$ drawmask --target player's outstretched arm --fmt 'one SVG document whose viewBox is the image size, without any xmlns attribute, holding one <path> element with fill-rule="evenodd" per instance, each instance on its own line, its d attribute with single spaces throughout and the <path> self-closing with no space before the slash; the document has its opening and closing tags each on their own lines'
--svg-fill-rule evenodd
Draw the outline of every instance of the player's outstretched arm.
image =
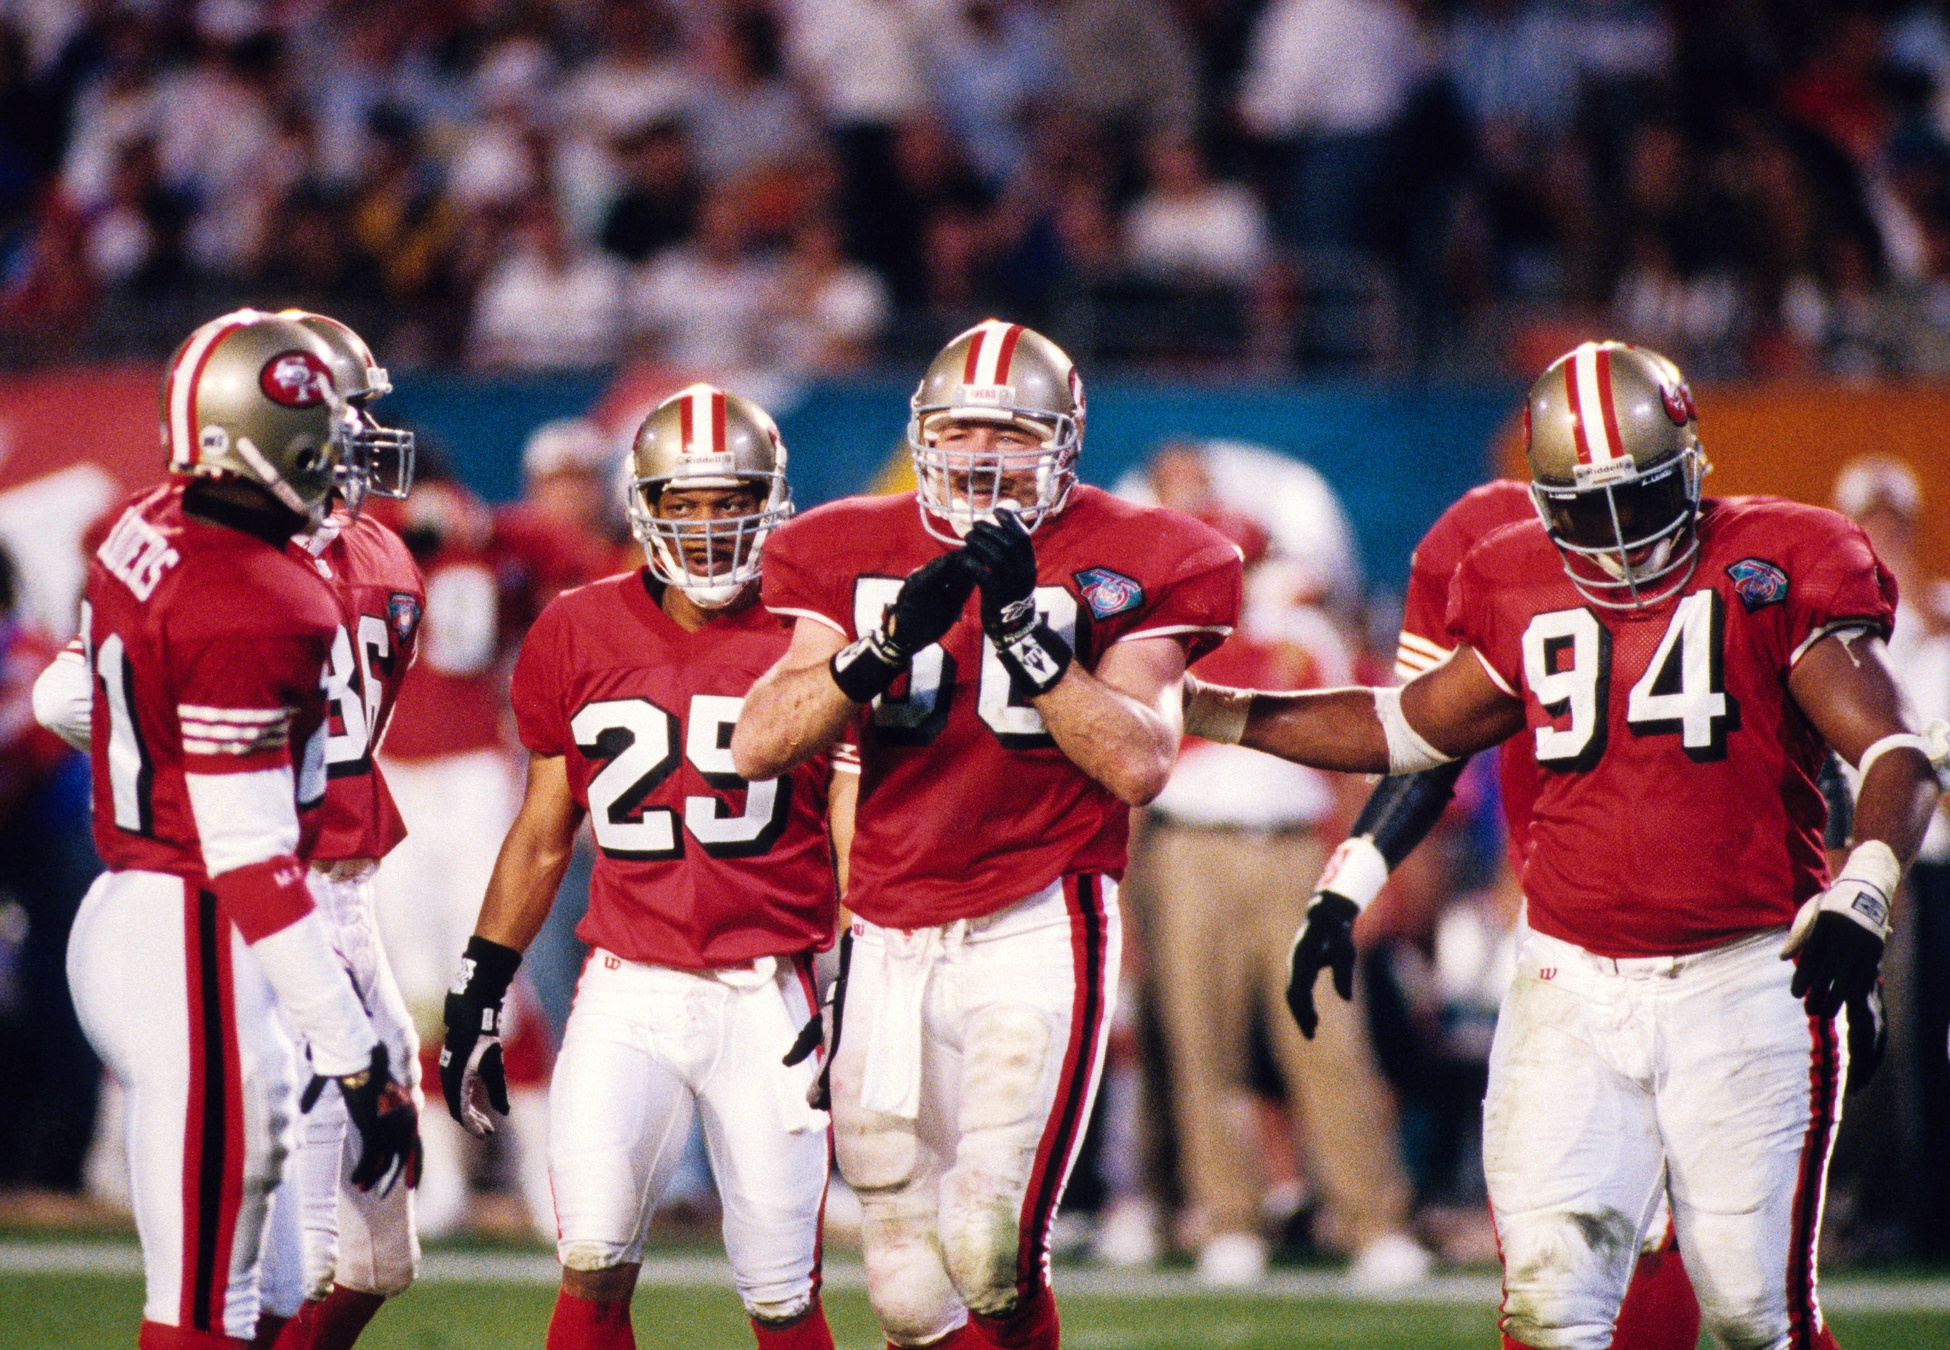
<svg viewBox="0 0 1950 1350">
<path fill-rule="evenodd" d="M 750 780 L 773 778 L 790 771 L 836 742 L 859 707 L 837 684 L 831 672 L 831 660 L 847 645 L 844 635 L 817 620 L 797 619 L 788 651 L 749 689 L 730 744 L 737 773 Z"/>
<path fill-rule="evenodd" d="M 1400 689 L 1355 687 L 1292 693 L 1231 689 L 1186 678 L 1186 728 L 1188 734 L 1245 746 L 1311 767 L 1330 771 L 1405 774 L 1433 768 L 1497 744 L 1523 728 L 1523 702 L 1496 686 L 1470 648 L 1463 646 L 1447 661 Z"/>
<path fill-rule="evenodd" d="M 460 979 L 445 999 L 443 1043 L 439 1059 L 443 1095 L 454 1119 L 479 1136 L 494 1129 L 487 1107 L 506 1115 L 508 1104 L 499 1037 L 505 997 L 523 953 L 546 921 L 569 861 L 583 812 L 570 787 L 565 756 L 531 754 L 523 803 L 501 846 L 477 923 L 463 955 Z"/>
<path fill-rule="evenodd" d="M 1831 1016 L 1845 1001 L 1866 995 L 1873 987 L 1890 919 L 1890 905 L 1903 871 L 1915 855 L 1940 793 L 1946 731 L 1938 723 L 1928 736 L 1917 736 L 1904 698 L 1886 665 L 1882 641 L 1866 631 L 1833 634 L 1813 644 L 1789 674 L 1789 689 L 1798 706 L 1839 755 L 1861 773 L 1855 808 L 1853 850 L 1830 888 L 1805 902 L 1791 929 L 1782 956 L 1799 958 L 1791 988 L 1814 1016 Z"/>
<path fill-rule="evenodd" d="M 88 669 L 81 639 L 77 637 L 67 644 L 36 680 L 32 690 L 32 706 L 37 721 L 73 748 L 85 754 L 90 750 L 93 681 Z"/>
</svg>

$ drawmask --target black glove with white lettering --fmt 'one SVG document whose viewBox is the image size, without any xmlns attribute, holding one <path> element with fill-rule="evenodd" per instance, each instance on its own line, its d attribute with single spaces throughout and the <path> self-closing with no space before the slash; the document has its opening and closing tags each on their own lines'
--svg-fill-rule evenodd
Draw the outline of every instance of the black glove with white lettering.
<svg viewBox="0 0 1950 1350">
<path fill-rule="evenodd" d="M 926 562 L 906 577 L 893 604 L 887 607 L 877 628 L 837 652 L 828 664 L 835 682 L 850 700 L 864 705 L 883 693 L 909 666 L 915 653 L 941 639 L 959 618 L 977 581 L 961 549 Z"/>
<path fill-rule="evenodd" d="M 445 998 L 445 1030 L 439 1061 L 442 1090 L 451 1116 L 478 1138 L 493 1132 L 495 1127 L 487 1107 L 505 1116 L 509 1109 L 500 1035 L 503 1022 L 503 1002 L 522 956 L 513 949 L 476 935 L 471 937 L 464 952 L 461 976 Z"/>
<path fill-rule="evenodd" d="M 1306 918 L 1290 952 L 1290 971 L 1286 994 L 1287 1005 L 1305 1039 L 1314 1038 L 1319 1021 L 1314 999 L 1314 985 L 1322 968 L 1331 969 L 1334 988 L 1344 1002 L 1352 999 L 1356 952 L 1352 932 L 1359 909 L 1353 900 L 1328 890 L 1315 893 L 1307 908 Z"/>
<path fill-rule="evenodd" d="M 1036 606 L 1037 563 L 1031 537 L 1014 512 L 998 508 L 993 521 L 978 521 L 971 529 L 963 546 L 982 591 L 982 617 L 985 634 L 992 640 L 1017 692 L 1027 698 L 1045 694 L 1059 682 L 1073 659 L 1071 646 L 1044 621 Z"/>
<path fill-rule="evenodd" d="M 349 1180 L 360 1189 L 386 1195 L 397 1181 L 403 1178 L 409 1187 L 418 1186 L 423 1158 L 417 1123 L 417 1111 L 407 1086 L 391 1074 L 388 1050 L 383 1043 L 374 1045 L 368 1069 L 333 1079 L 341 1090 L 348 1117 L 361 1138 L 361 1153 Z M 301 1112 L 311 1111 L 328 1080 L 322 1075 L 313 1077 L 300 1099 Z"/>
</svg>

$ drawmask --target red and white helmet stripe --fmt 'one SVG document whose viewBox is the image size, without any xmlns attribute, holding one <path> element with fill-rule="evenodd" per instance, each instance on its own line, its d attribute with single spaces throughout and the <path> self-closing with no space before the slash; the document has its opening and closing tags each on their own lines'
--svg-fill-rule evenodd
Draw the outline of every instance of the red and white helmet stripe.
<svg viewBox="0 0 1950 1350">
<path fill-rule="evenodd" d="M 170 468 L 180 472 L 191 471 L 198 462 L 197 391 L 204 370 L 211 355 L 225 336 L 263 316 L 257 311 L 239 310 L 210 321 L 194 331 L 181 348 L 168 374 L 166 384 L 167 435 Z"/>
<path fill-rule="evenodd" d="M 999 386 L 1007 383 L 1016 347 L 1024 328 L 1018 324 L 1009 324 L 991 319 L 977 325 L 971 331 L 975 336 L 968 349 L 963 370 L 963 384 L 973 386 Z"/>
<path fill-rule="evenodd" d="M 1579 464 L 1602 465 L 1628 456 L 1620 437 L 1615 408 L 1611 372 L 1611 353 L 1607 347 L 1592 342 L 1579 345 L 1563 368 L 1567 389 L 1568 405 L 1576 424 L 1574 443 Z"/>
<path fill-rule="evenodd" d="M 707 384 L 699 383 L 682 392 L 679 408 L 681 453 L 685 455 L 715 455 L 728 453 L 726 434 L 726 402 L 724 392 Z"/>
</svg>

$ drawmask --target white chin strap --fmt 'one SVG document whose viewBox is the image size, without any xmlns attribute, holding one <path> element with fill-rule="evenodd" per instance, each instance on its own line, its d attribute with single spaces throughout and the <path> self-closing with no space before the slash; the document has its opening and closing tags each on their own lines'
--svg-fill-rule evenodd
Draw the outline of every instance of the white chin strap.
<svg viewBox="0 0 1950 1350">
<path fill-rule="evenodd" d="M 1020 517 L 1027 509 L 1012 498 L 1000 498 L 988 506 L 980 509 L 974 508 L 971 503 L 957 500 L 952 503 L 946 519 L 957 535 L 965 537 L 977 522 L 995 523 L 997 519 L 996 512 L 1000 509 L 1008 509 Z"/>
<path fill-rule="evenodd" d="M 1663 568 L 1671 556 L 1674 542 L 1670 537 L 1659 541 L 1653 545 L 1644 562 L 1638 565 L 1636 570 L 1651 573 Z M 1627 568 L 1616 552 L 1608 551 L 1589 555 L 1606 573 L 1623 583 L 1627 578 Z"/>
<path fill-rule="evenodd" d="M 721 583 L 710 585 L 686 585 L 679 587 L 696 606 L 706 609 L 717 609 L 726 607 L 746 590 L 748 583 Z"/>
</svg>

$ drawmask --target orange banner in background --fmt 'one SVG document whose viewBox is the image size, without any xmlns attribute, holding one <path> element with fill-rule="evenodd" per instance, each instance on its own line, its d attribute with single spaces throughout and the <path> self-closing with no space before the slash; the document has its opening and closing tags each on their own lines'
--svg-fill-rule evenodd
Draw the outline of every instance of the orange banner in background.
<svg viewBox="0 0 1950 1350">
<path fill-rule="evenodd" d="M 1709 495 L 1772 494 L 1828 506 L 1837 472 L 1851 457 L 1872 452 L 1900 458 L 1912 467 L 1923 484 L 1927 571 L 1950 574 L 1950 387 L 1927 385 L 1854 386 L 1792 384 L 1696 388 L 1700 436 L 1713 469 L 1705 487 Z M 1528 477 L 1516 408 L 1499 437 L 1495 461 L 1509 477 Z"/>
</svg>

